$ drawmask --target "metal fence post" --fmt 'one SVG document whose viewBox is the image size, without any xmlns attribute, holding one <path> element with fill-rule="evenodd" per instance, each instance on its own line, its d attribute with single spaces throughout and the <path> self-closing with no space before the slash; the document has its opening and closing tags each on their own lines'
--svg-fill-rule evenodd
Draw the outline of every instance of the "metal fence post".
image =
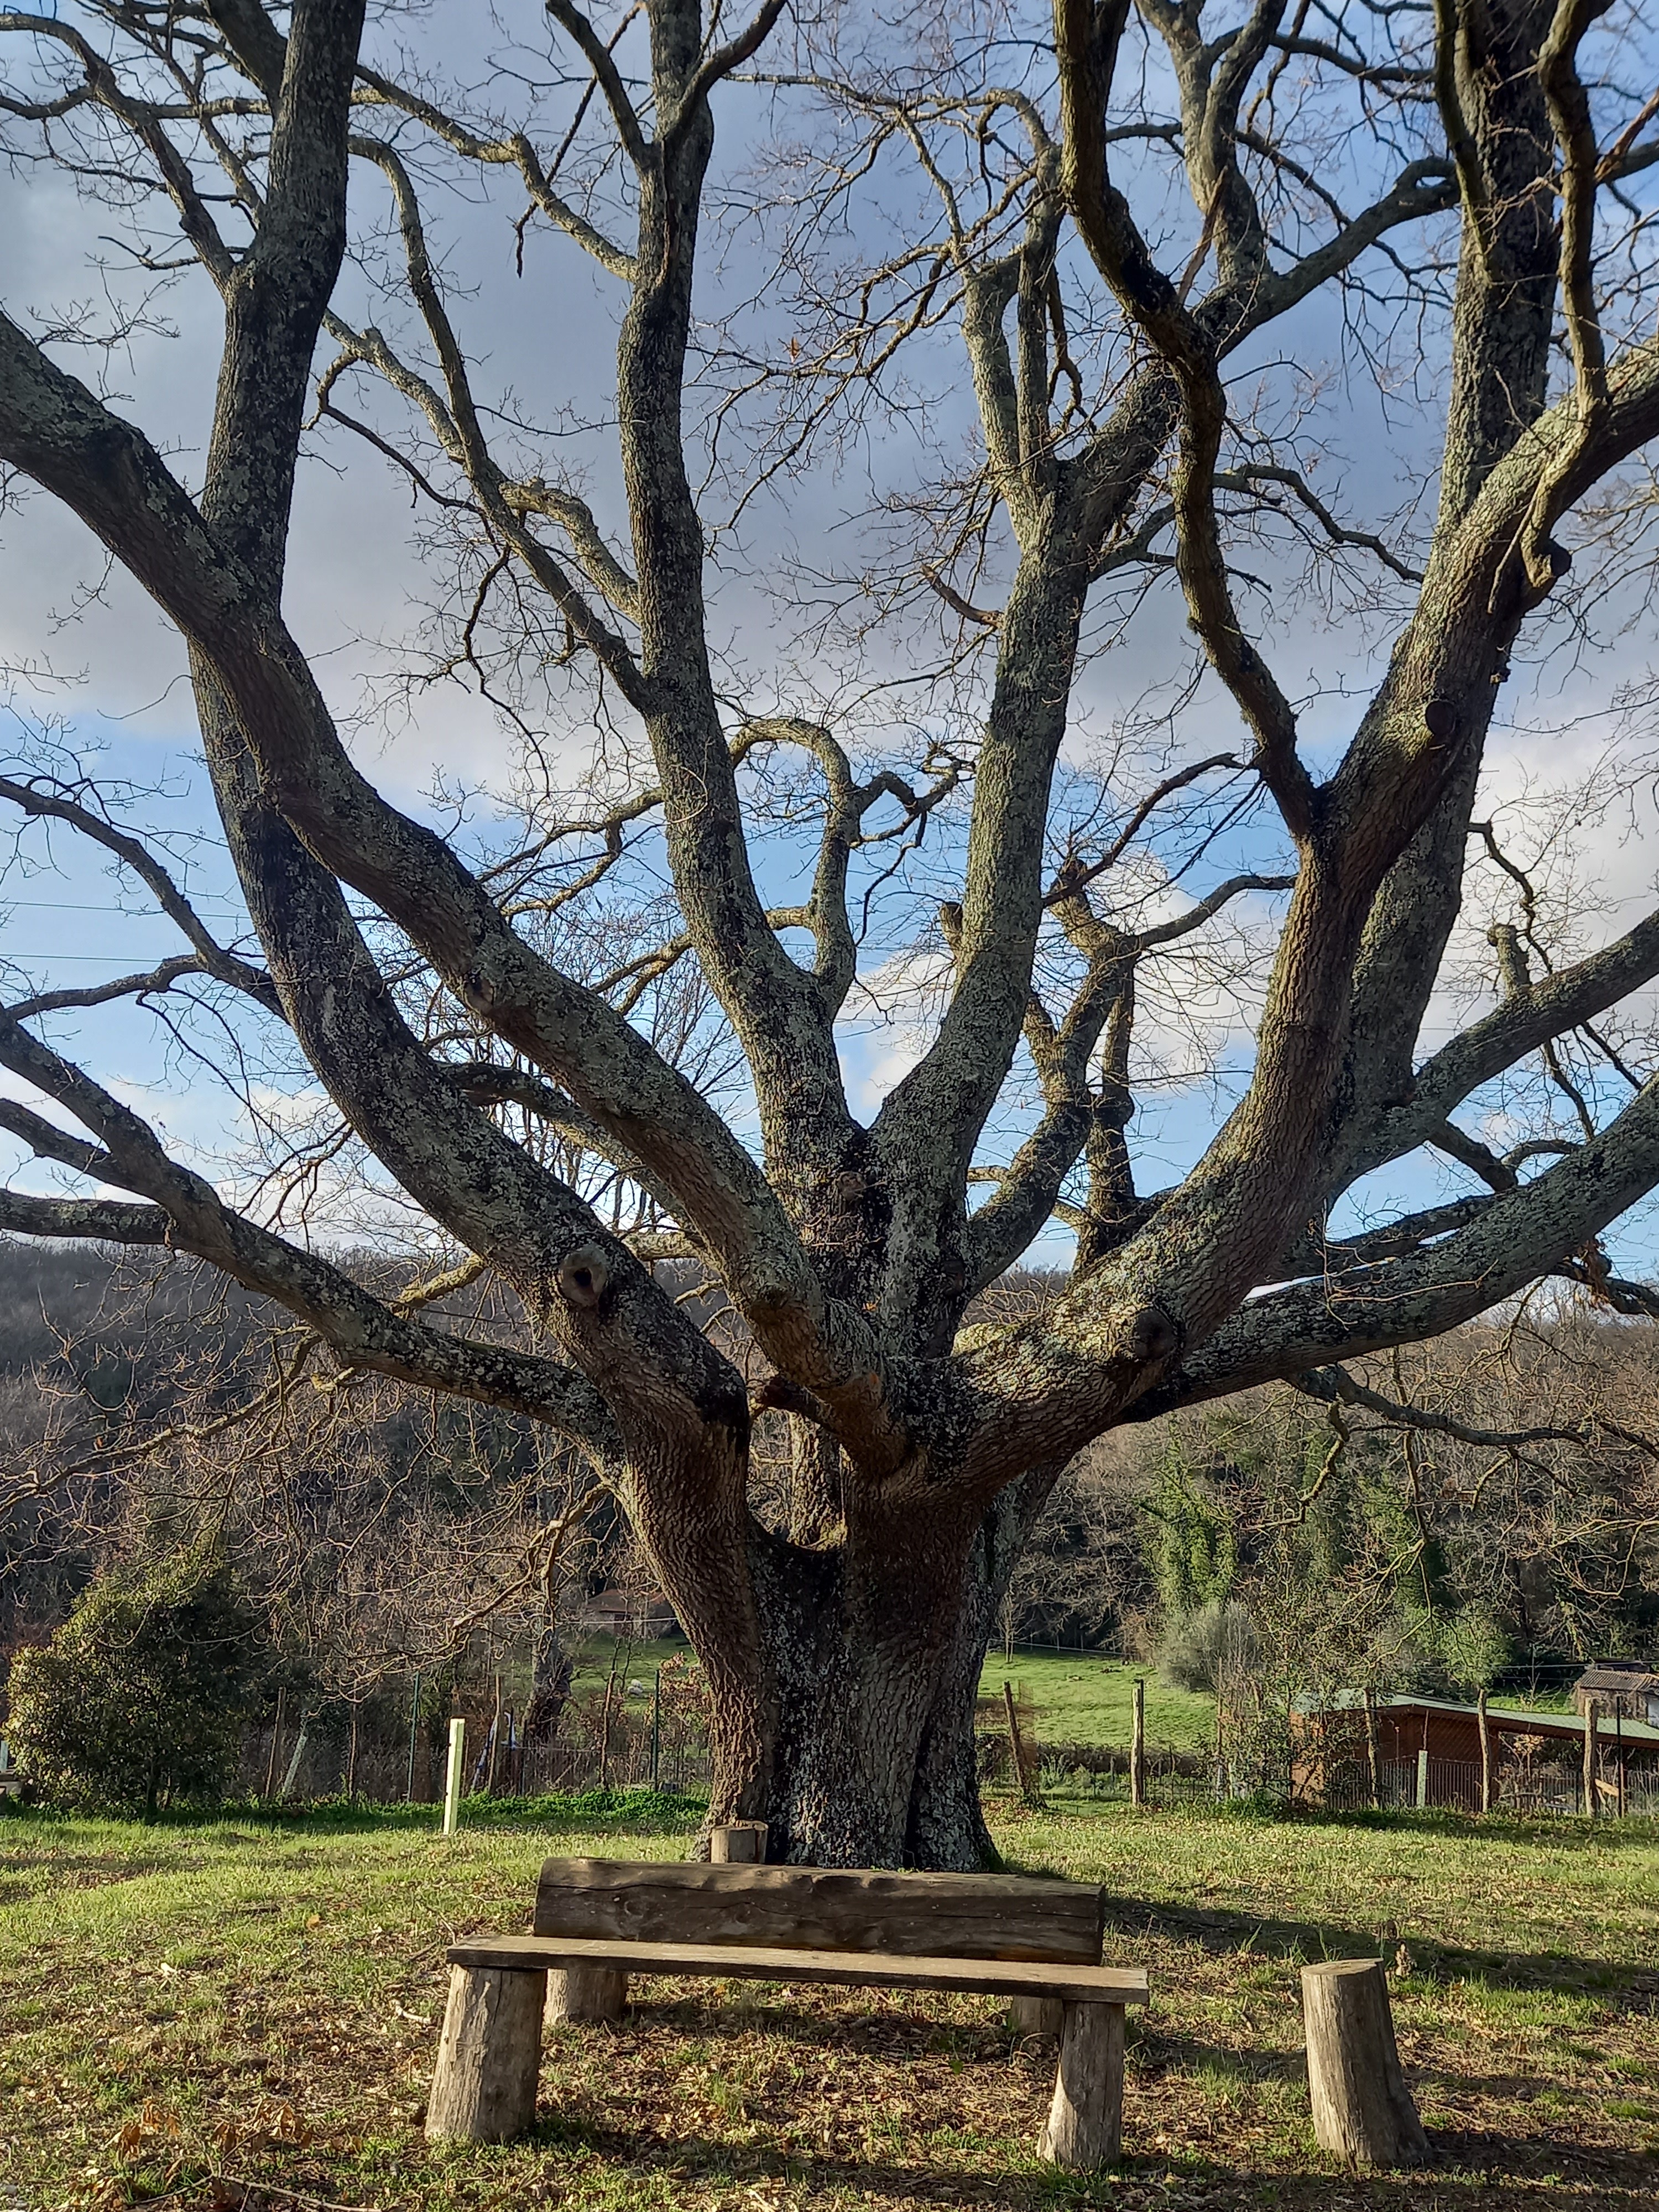
<svg viewBox="0 0 1659 2212">
<path fill-rule="evenodd" d="M 1428 1772 L 1429 1755 L 1426 1744 L 1419 1751 L 1417 1762 L 1416 1802 L 1418 1809 L 1426 1808 L 1428 1797 Z"/>
</svg>

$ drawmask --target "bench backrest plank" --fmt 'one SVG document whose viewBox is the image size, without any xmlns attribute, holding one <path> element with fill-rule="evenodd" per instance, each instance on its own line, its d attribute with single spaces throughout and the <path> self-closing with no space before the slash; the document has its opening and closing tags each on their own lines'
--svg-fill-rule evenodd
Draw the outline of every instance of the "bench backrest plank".
<svg viewBox="0 0 1659 2212">
<path fill-rule="evenodd" d="M 547 1860 L 541 1872 L 533 1926 L 538 1936 L 878 1953 L 1096 1966 L 1102 1958 L 1104 1893 L 1099 1887 L 1043 1877 L 914 1873 L 573 1858 Z"/>
</svg>

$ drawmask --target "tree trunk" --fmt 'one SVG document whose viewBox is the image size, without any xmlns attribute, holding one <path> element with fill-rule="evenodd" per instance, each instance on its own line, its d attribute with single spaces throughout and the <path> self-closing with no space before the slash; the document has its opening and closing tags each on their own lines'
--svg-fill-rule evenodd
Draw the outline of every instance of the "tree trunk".
<svg viewBox="0 0 1659 2212">
<path fill-rule="evenodd" d="M 743 1674 L 741 1645 L 722 1651 L 718 1619 L 694 1639 L 711 1679 L 716 1779 L 710 1806 L 711 1826 L 750 1818 L 769 1823 L 769 1857 L 781 1863 L 976 1869 L 998 1863 L 980 1805 L 973 1719 L 987 1644 L 1019 1551 L 1059 1470 L 1045 1467 L 1011 1487 L 979 1522 L 955 1522 L 910 1509 L 878 1522 L 866 1507 L 834 1548 L 811 1548 L 757 1528 L 751 1534 L 751 1570 L 762 1638 L 763 1676 L 729 1716 L 720 1681 Z M 758 1768 L 745 1766 L 750 1714 L 762 1715 L 765 1747 Z"/>
<path fill-rule="evenodd" d="M 522 1739 L 525 1749 L 554 1741 L 573 1676 L 573 1661 L 562 1647 L 556 1622 L 550 1620 L 536 1633 L 532 1654 L 531 1689 L 523 1719 Z"/>
<path fill-rule="evenodd" d="M 770 1770 L 768 1802 L 751 1815 L 769 1820 L 771 1857 L 781 1862 L 854 1866 L 896 1866 L 905 1863 L 911 1803 L 923 1735 L 944 1674 L 951 1626 L 949 1601 L 960 1585 L 942 1566 L 932 1587 L 877 1595 L 882 1577 L 852 1572 L 847 1552 L 799 1553 L 772 1544 L 758 1576 L 762 1627 L 770 1665 Z M 711 1804 L 711 1821 L 722 1826 L 734 1815 Z"/>
</svg>

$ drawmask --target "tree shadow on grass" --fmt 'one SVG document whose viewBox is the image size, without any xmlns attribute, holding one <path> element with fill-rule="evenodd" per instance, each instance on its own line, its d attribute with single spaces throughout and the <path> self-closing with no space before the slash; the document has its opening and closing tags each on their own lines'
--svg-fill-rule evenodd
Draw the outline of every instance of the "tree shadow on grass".
<svg viewBox="0 0 1659 2212">
<path fill-rule="evenodd" d="M 1151 2023 L 1130 2044 L 1135 2071 L 1147 2076 L 1194 2073 L 1247 2083 L 1273 2081 L 1306 2084 L 1307 2058 L 1303 2050 L 1284 2051 L 1255 2046 L 1239 2048 L 1213 2044 Z"/>
<path fill-rule="evenodd" d="M 1587 1850 L 1651 1850 L 1659 1840 L 1659 1818 L 1644 1815 L 1589 1821 L 1577 1815 L 1546 1814 L 1529 1816 L 1500 1811 L 1485 1815 L 1449 1808 L 1337 1811 L 1308 1808 L 1282 1816 L 1286 1827 L 1382 1833 L 1417 1833 L 1466 1843 L 1518 1846 L 1577 1844 Z"/>
<path fill-rule="evenodd" d="M 1329 1922 L 1268 1917 L 1229 1910 L 1181 1906 L 1109 1895 L 1106 1903 L 1109 1955 L 1111 1933 L 1182 1938 L 1218 1954 L 1243 1952 L 1298 1961 L 1343 1957 L 1377 1957 L 1376 1933 Z M 1610 1992 L 1659 1998 L 1659 1968 L 1557 1953 L 1499 1952 L 1462 1947 L 1413 1934 L 1409 1943 L 1414 1973 L 1439 1980 L 1481 1980 L 1503 1988 L 1546 1989 L 1564 1993 Z"/>
<path fill-rule="evenodd" d="M 123 1854 L 118 1859 L 94 1850 L 74 1851 L 46 1849 L 38 1852 L 9 1853 L 0 1863 L 0 1902 L 18 1904 L 49 1887 L 52 1891 L 88 1889 L 138 1880 L 155 1874 L 179 1871 L 181 1863 L 176 1853 L 136 1857 Z M 47 1883 L 27 1878 L 45 1875 Z"/>
<path fill-rule="evenodd" d="M 815 2155 L 757 2142 L 739 2147 L 698 2133 L 641 2141 L 599 2122 L 547 2113 L 530 2139 L 552 2149 L 574 2149 L 645 2176 L 669 2170 L 682 2185 L 687 2179 L 752 2194 L 767 2187 L 807 2189 L 854 2202 L 1015 2206 L 1037 2212 L 1060 2207 L 1275 2206 L 1301 2212 L 1492 2212 L 1538 2203 L 1553 2180 L 1572 2200 L 1575 2212 L 1650 2212 L 1659 2179 L 1659 2160 L 1644 2154 L 1608 2153 L 1535 2136 L 1521 2140 L 1477 2131 L 1431 2131 L 1432 2163 L 1412 2172 L 1372 2174 L 1330 2165 L 1298 2172 L 1274 2164 L 1246 2170 L 1177 2151 L 1127 2155 L 1117 2166 L 1086 2176 L 1024 2161 L 967 2165 L 950 2142 L 925 2138 L 916 2156 L 905 2160 L 826 2151 Z"/>
</svg>

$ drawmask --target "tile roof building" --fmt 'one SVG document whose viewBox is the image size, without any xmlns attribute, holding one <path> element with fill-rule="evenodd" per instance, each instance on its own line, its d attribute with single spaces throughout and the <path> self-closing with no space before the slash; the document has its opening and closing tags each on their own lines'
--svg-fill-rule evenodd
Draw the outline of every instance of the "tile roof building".
<svg viewBox="0 0 1659 2212">
<path fill-rule="evenodd" d="M 1582 1714 L 1593 1699 L 1603 1715 L 1616 1713 L 1649 1725 L 1659 1726 L 1659 1674 L 1647 1662 L 1635 1660 L 1604 1660 L 1593 1662 L 1574 1684 L 1573 1698 L 1576 1710 Z"/>
</svg>

